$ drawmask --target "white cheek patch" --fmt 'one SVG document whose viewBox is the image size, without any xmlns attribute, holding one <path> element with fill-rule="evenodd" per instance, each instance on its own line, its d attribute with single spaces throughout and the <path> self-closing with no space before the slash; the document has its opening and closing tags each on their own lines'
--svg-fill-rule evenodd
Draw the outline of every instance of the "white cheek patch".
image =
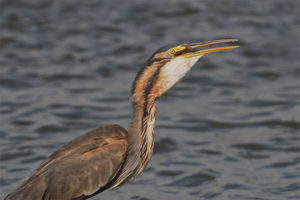
<svg viewBox="0 0 300 200">
<path fill-rule="evenodd" d="M 172 60 L 168 63 L 162 68 L 162 77 L 164 77 L 163 83 L 162 86 L 165 90 L 168 90 L 170 88 L 184 77 L 189 70 L 191 70 L 191 69 L 202 56 L 202 55 L 198 56 L 197 56 L 189 58 L 178 57 Z"/>
</svg>

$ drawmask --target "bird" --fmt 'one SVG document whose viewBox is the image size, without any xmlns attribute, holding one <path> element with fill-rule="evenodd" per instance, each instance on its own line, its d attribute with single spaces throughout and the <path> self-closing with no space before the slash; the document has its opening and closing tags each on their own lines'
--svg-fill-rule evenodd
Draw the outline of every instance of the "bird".
<svg viewBox="0 0 300 200">
<path fill-rule="evenodd" d="M 217 47 L 213 45 L 237 43 L 238 39 L 224 39 L 206 42 L 192 43 L 165 46 L 158 49 L 146 62 L 144 66 L 140 69 L 135 78 L 131 87 L 130 98 L 132 109 L 131 121 L 128 130 L 119 125 L 113 124 L 101 126 L 82 135 L 72 140 L 52 154 L 35 169 L 21 184 L 17 189 L 6 196 L 4 200 L 84 200 L 96 195 L 108 189 L 117 188 L 134 180 L 139 176 L 146 167 L 150 160 L 153 152 L 154 144 L 154 130 L 156 111 L 156 100 L 162 96 L 186 75 L 203 55 L 215 52 L 232 49 L 239 47 L 238 45 L 233 45 Z"/>
</svg>

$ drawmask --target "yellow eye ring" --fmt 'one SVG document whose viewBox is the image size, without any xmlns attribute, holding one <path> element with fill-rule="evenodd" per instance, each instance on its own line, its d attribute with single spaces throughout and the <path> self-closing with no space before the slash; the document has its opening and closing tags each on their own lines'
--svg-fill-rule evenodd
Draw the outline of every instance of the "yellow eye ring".
<svg viewBox="0 0 300 200">
<path fill-rule="evenodd" d="M 170 54 L 174 55 L 176 52 L 177 51 L 173 48 L 172 47 L 169 51 Z"/>
</svg>

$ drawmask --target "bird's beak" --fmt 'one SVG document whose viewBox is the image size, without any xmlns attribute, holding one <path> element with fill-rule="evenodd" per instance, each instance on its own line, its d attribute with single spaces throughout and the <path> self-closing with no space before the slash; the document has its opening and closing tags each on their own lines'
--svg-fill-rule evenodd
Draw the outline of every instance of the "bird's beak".
<svg viewBox="0 0 300 200">
<path fill-rule="evenodd" d="M 214 52 L 237 48 L 240 46 L 230 46 L 222 47 L 210 48 L 214 45 L 226 43 L 231 43 L 239 41 L 236 39 L 225 39 L 223 40 L 218 40 L 207 42 L 197 43 L 193 43 L 189 45 L 185 46 L 187 47 L 187 50 L 185 54 L 184 52 L 181 56 L 185 58 L 191 58 L 191 57 L 203 55 Z M 200 48 L 206 48 L 204 49 L 198 49 Z"/>
</svg>

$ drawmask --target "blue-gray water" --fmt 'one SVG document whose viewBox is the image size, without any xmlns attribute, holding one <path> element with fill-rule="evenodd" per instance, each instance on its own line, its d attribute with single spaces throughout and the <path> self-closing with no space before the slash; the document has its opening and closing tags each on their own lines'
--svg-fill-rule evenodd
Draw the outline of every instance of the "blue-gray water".
<svg viewBox="0 0 300 200">
<path fill-rule="evenodd" d="M 107 191 L 93 198 L 117 200 L 178 200 L 211 199 L 234 200 L 238 199 L 291 200 L 300 199 L 300 70 L 299 61 L 300 29 L 299 20 L 300 0 L 259 0 L 255 1 L 231 0 L 224 1 L 208 0 L 158 0 L 144 1 L 138 0 L 126 1 L 83 0 L 0 0 L 0 195 L 0 199 L 17 187 L 41 161 L 65 143 L 91 129 L 109 123 L 116 123 L 128 127 L 131 110 L 128 98 L 131 84 L 138 70 L 152 53 L 159 47 L 170 43 L 193 42 L 227 38 L 239 38 L 241 48 L 204 56 L 190 73 L 174 88 L 158 102 L 155 152 L 147 169 L 136 181 L 117 190 Z"/>
</svg>

